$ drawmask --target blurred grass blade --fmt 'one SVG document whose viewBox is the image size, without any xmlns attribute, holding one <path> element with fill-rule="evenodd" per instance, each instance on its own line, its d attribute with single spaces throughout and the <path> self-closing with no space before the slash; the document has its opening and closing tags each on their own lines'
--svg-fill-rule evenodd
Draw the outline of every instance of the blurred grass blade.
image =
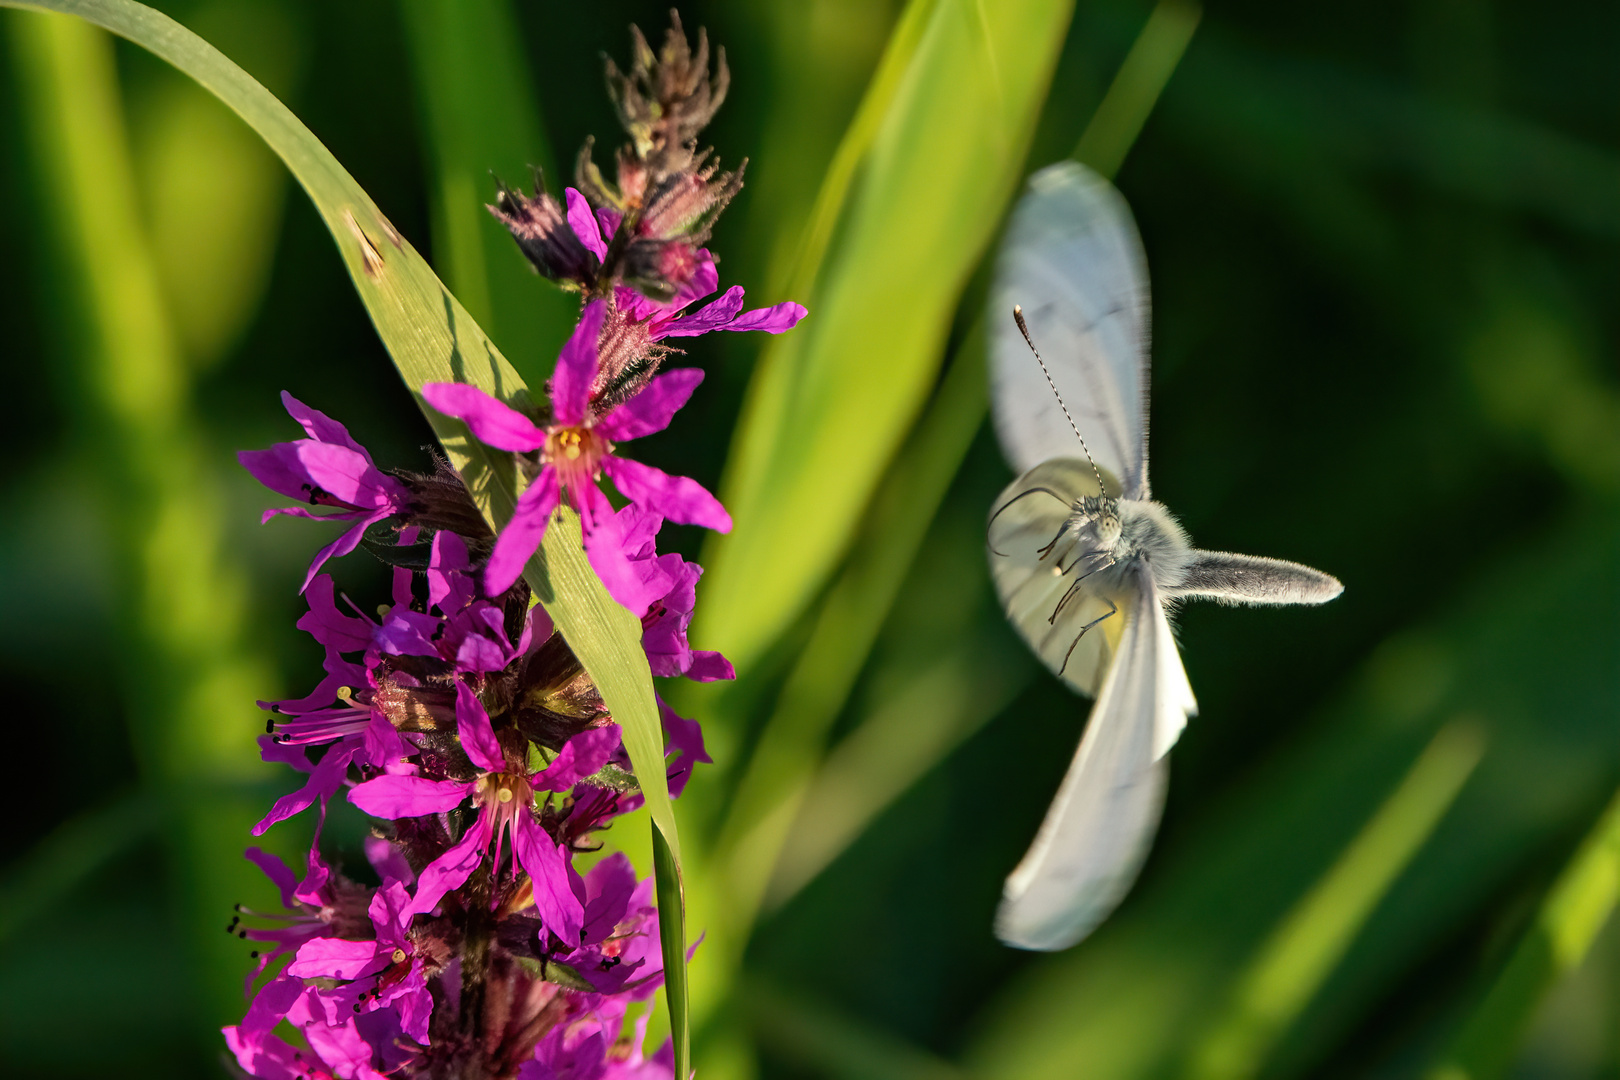
<svg viewBox="0 0 1620 1080">
<path fill-rule="evenodd" d="M 804 1074 L 846 1080 L 968 1080 L 965 1071 L 886 1031 L 799 994 L 788 993 L 755 977 L 749 979 L 740 996 L 747 1002 L 746 1014 L 764 1043 L 798 1067 Z"/>
<path fill-rule="evenodd" d="M 980 638 L 969 636 L 870 714 L 832 750 L 804 793 L 793 827 L 781 849 L 764 900 L 765 910 L 774 910 L 789 901 L 858 838 L 871 823 L 913 785 L 1016 699 L 1036 673 L 1035 663 L 1021 646 L 1005 655 Z"/>
<path fill-rule="evenodd" d="M 651 832 L 662 954 L 665 976 L 664 990 L 669 1004 L 675 1077 L 687 1077 L 690 1073 L 690 1012 L 687 980 L 684 888 L 680 866 L 661 831 L 654 825 Z"/>
<path fill-rule="evenodd" d="M 226 936 L 201 930 L 254 889 L 261 876 L 239 856 L 247 830 L 259 814 L 253 785 L 268 769 L 257 760 L 253 699 L 273 684 L 268 666 L 245 640 L 254 621 L 244 581 L 225 544 L 219 481 L 198 438 L 190 371 L 164 303 L 157 265 L 143 227 L 112 41 L 78 20 L 30 15 L 8 18 L 39 170 L 42 210 L 69 272 L 67 315 L 52 331 L 73 348 L 75 399 L 64 403 L 79 450 L 96 468 L 115 528 L 110 546 L 121 586 L 115 590 L 120 648 L 107 661 L 113 681 L 104 689 L 127 706 L 131 744 L 141 781 L 161 802 L 171 884 L 184 926 L 193 1022 L 216 1027 L 240 1007 L 242 954 Z"/>
<path fill-rule="evenodd" d="M 24 926 L 33 924 L 44 914 L 61 903 L 101 867 L 132 850 L 137 844 L 155 835 L 163 819 L 159 803 L 147 794 L 131 793 L 106 804 L 86 809 L 40 837 L 26 853 L 5 868 L 4 880 L 0 880 L 0 946 Z"/>
<path fill-rule="evenodd" d="M 246 120 L 287 164 L 311 198 L 336 241 L 351 278 L 386 348 L 484 515 L 496 528 L 509 517 L 521 486 L 512 461 L 472 440 L 464 424 L 441 415 L 421 403 L 420 386 L 435 379 L 468 382 L 518 406 L 528 404 L 527 389 L 515 370 L 337 160 L 283 104 L 221 53 L 163 14 L 129 0 L 0 0 L 0 5 L 73 13 L 146 47 L 198 81 Z M 637 618 L 611 599 L 584 557 L 577 516 L 567 513 L 546 532 L 543 547 L 526 569 L 526 580 L 590 675 L 619 725 L 650 814 L 676 860 L 681 852 L 665 775 L 662 728 Z"/>
<path fill-rule="evenodd" d="M 542 380 L 576 319 L 577 299 L 541 283 L 502 225 L 484 208 L 494 197 L 494 176 L 514 186 L 530 184 L 530 166 L 541 168 L 554 185 L 560 174 L 538 112 L 538 100 L 521 46 L 522 33 L 508 0 L 404 0 L 401 11 L 432 164 L 432 236 L 438 269 L 456 295 L 531 384 Z"/>
<path fill-rule="evenodd" d="M 1620 798 L 1617 794 L 1548 892 L 1533 923 L 1478 1006 L 1467 1019 L 1438 1066 L 1428 1073 L 1430 1080 L 1488 1080 L 1505 1074 L 1539 1003 L 1557 980 L 1580 965 L 1600 930 L 1612 916 L 1620 896 Z"/>
<path fill-rule="evenodd" d="M 845 212 L 856 173 L 877 135 L 912 62 L 923 33 L 941 0 L 909 0 L 891 33 L 858 108 L 828 166 L 801 237 L 789 260 L 770 269 L 768 296 L 803 300 L 812 295 L 837 225 Z M 786 335 L 767 342 L 756 363 L 727 458 L 721 494 L 734 515 L 753 499 L 766 477 L 771 456 L 791 408 L 791 369 L 799 360 L 799 335 Z M 712 567 L 705 605 L 712 603 Z M 741 660 L 735 647 L 729 651 L 735 663 Z"/>
<path fill-rule="evenodd" d="M 930 408 L 881 485 L 862 527 L 849 562 L 817 614 L 811 635 L 787 681 L 731 805 L 718 842 L 733 895 L 751 910 L 771 874 L 776 854 L 796 814 L 798 802 L 823 753 L 826 736 L 843 707 L 940 504 L 985 416 L 985 348 L 982 332 L 965 343 Z"/>
<path fill-rule="evenodd" d="M 724 490 L 738 527 L 714 544 L 698 636 L 722 649 L 744 671 L 801 611 L 847 548 L 861 513 L 935 383 L 952 310 L 1012 194 L 1070 15 L 1069 0 L 1008 0 L 990 24 L 978 17 L 976 0 L 937 0 L 851 187 L 813 293 L 802 297 L 811 315 L 794 335 L 782 339 L 760 365 L 736 436 L 732 461 L 748 461 L 746 483 L 728 479 Z"/>
<path fill-rule="evenodd" d="M 225 360 L 251 326 L 271 282 L 288 185 L 285 171 L 260 138 L 210 94 L 177 72 L 163 69 L 141 95 L 131 94 L 131 131 L 152 247 L 171 319 L 190 363 L 205 369 Z M 283 96 L 300 84 L 305 51 L 296 13 L 269 0 L 207 0 L 193 9 L 204 33 L 216 28 L 239 53 L 238 60 Z"/>
<path fill-rule="evenodd" d="M 1271 1048 L 1310 1002 L 1341 959 L 1383 896 L 1432 834 L 1480 760 L 1484 749 L 1482 733 L 1463 720 L 1440 729 L 1400 784 L 1321 879 L 1282 920 L 1237 981 L 1231 1001 L 1194 1048 L 1185 1074 L 1193 1080 L 1236 1080 L 1259 1075 Z"/>
<path fill-rule="evenodd" d="M 940 0 L 909 0 L 893 29 L 860 104 L 829 165 L 792 260 L 784 266 L 772 269 L 770 295 L 809 295 L 819 275 L 837 222 L 843 214 L 858 165 L 867 153 L 889 109 L 914 56 L 923 31 Z"/>
<path fill-rule="evenodd" d="M 1202 16 L 1201 6 L 1194 0 L 1160 0 L 1126 57 L 1075 150 L 1073 158 L 1109 178 L 1115 176 L 1173 72 L 1178 65 Z"/>
</svg>

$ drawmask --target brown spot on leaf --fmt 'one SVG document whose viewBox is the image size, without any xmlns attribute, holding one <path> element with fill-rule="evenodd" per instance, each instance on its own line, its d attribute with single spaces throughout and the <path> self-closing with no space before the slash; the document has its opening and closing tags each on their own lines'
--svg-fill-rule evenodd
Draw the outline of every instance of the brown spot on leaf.
<svg viewBox="0 0 1620 1080">
<path fill-rule="evenodd" d="M 368 276 L 377 277 L 385 267 L 383 257 L 374 244 L 361 227 L 351 209 L 345 209 L 345 216 L 347 223 L 359 246 L 364 268 Z"/>
</svg>

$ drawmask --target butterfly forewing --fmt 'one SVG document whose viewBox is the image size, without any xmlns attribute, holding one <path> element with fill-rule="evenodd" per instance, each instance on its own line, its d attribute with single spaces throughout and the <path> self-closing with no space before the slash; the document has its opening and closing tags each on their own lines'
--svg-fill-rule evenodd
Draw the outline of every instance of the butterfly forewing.
<svg viewBox="0 0 1620 1080">
<path fill-rule="evenodd" d="M 1044 358 L 1053 381 L 1097 463 L 1122 484 L 1108 494 L 1133 498 L 1147 498 L 1146 417 L 1149 295 L 1144 257 L 1129 208 L 1110 184 L 1086 168 L 1067 161 L 1036 172 L 1012 216 L 997 264 L 991 299 L 991 367 L 995 426 L 1004 452 L 1016 470 L 1024 470 L 1050 458 L 1077 454 L 1076 434 L 1008 312 L 1020 304 L 1032 339 Z"/>
</svg>

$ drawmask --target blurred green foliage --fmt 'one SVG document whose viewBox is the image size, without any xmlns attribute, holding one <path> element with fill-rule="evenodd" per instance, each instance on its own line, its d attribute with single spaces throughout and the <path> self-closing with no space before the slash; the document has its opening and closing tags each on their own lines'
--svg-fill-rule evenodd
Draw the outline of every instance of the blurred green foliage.
<svg viewBox="0 0 1620 1080">
<path fill-rule="evenodd" d="M 1345 580 L 1346 595 L 1322 611 L 1185 609 L 1179 635 L 1202 712 L 1177 748 L 1166 824 L 1137 891 L 1092 940 L 1056 957 L 1009 952 L 989 932 L 1001 880 L 1025 848 L 1072 749 L 1086 707 L 1037 669 L 1000 618 L 983 568 L 982 518 L 1008 471 L 975 415 L 976 273 L 1019 175 L 1068 154 L 1119 102 L 1151 5 L 1127 0 L 1078 4 L 717 0 L 681 10 L 727 49 L 735 91 L 709 136 L 727 163 L 749 156 L 749 185 L 715 234 L 724 277 L 764 304 L 795 295 L 812 315 L 765 363 L 757 335 L 692 343 L 712 378 L 674 429 L 645 443 L 647 458 L 710 483 L 758 469 L 727 553 L 697 645 L 738 649 L 743 679 L 682 693 L 720 753 L 681 808 L 689 890 L 722 888 L 739 865 L 759 890 L 759 914 L 691 924 L 712 1022 L 694 1032 L 701 1076 L 872 1077 L 1446 1076 L 1620 1078 L 1620 961 L 1612 799 L 1620 774 L 1620 112 L 1620 11 L 1596 5 L 1454 0 L 1333 8 L 1244 1 L 1208 10 L 1117 176 L 1142 228 L 1154 282 L 1153 454 L 1156 489 L 1203 545 L 1301 559 Z M 281 388 L 344 419 L 384 462 L 418 466 L 430 437 L 353 294 L 320 220 L 241 123 L 159 60 L 91 33 L 55 35 L 10 11 L 0 18 L 0 242 L 13 270 L 0 296 L 16 410 L 0 539 L 0 662 L 13 693 L 13 819 L 0 872 L 0 1064 L 6 1076 L 217 1076 L 215 1027 L 238 1011 L 247 947 L 222 933 L 231 900 L 270 901 L 237 858 L 251 814 L 291 779 L 254 761 L 254 704 L 311 682 L 320 654 L 292 628 L 309 529 L 255 521 L 266 497 L 234 469 L 232 451 L 287 437 Z M 422 251 L 530 380 L 543 374 L 568 310 L 523 268 L 476 204 L 531 164 L 557 168 L 590 132 L 614 143 L 598 54 L 625 55 L 627 23 L 661 31 L 664 5 L 197 0 L 163 4 L 285 99 Z M 817 408 L 780 414 L 772 452 L 728 462 L 754 371 L 801 364 Z M 753 806 L 777 809 L 771 841 L 738 862 Z M 945 44 L 986 59 L 931 75 L 912 60 Z M 380 590 L 384 575 L 356 556 L 338 571 L 354 595 Z M 354 857 L 361 824 L 338 813 L 328 840 Z M 795 802 L 763 782 L 787 756 Z M 911 100 L 927 76 L 954 93 Z"/>
</svg>

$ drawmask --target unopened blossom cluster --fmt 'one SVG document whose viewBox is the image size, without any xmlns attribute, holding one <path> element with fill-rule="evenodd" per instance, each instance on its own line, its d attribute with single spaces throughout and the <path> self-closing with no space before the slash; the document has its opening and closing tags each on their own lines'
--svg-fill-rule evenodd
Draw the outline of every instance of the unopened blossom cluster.
<svg viewBox="0 0 1620 1080">
<path fill-rule="evenodd" d="M 637 31 L 628 72 L 608 64 L 609 87 L 631 141 L 618 152 L 613 183 L 593 165 L 588 143 L 563 198 L 502 188 L 492 208 L 542 276 L 580 295 L 579 322 L 557 359 L 543 407 L 521 411 L 468 384 L 431 383 L 421 390 L 428 407 L 461 419 L 487 447 L 512 455 L 528 486 L 499 534 L 489 528 L 456 473 L 442 460 L 422 472 L 380 468 L 341 423 L 285 393 L 282 401 L 305 437 L 239 456 L 259 482 L 297 503 L 265 513 L 347 522 L 345 532 L 317 553 L 302 586 L 309 609 L 297 624 L 325 649 L 324 676 L 307 696 L 269 703 L 263 757 L 307 774 L 300 787 L 275 802 L 254 833 L 311 810 L 317 838 L 297 869 L 254 847 L 247 853 L 279 889 L 282 911 L 241 911 L 227 929 L 256 946 L 246 1016 L 223 1034 L 241 1072 L 260 1078 L 486 1077 L 531 1080 L 674 1080 L 671 1047 L 643 1056 L 644 1006 L 664 975 L 653 890 L 621 853 L 579 872 L 575 856 L 599 849 L 596 834 L 643 802 L 619 729 L 584 667 L 531 596 L 522 572 L 563 504 L 579 513 L 587 557 L 613 598 L 641 619 L 643 647 L 653 675 L 707 681 L 733 677 L 728 661 L 687 642 L 700 567 L 657 549 L 665 521 L 729 530 L 725 508 L 695 480 L 669 475 L 634 456 L 634 439 L 665 429 L 702 382 L 702 370 L 666 366 L 676 341 L 717 330 L 783 332 L 805 314 L 796 303 L 745 312 L 740 287 L 722 292 L 707 241 L 712 222 L 741 185 L 741 170 L 722 174 L 695 140 L 726 94 L 724 54 L 711 77 L 705 37 L 692 49 L 677 22 L 656 54 Z M 331 800 L 342 798 L 374 818 L 362 867 L 336 865 L 321 855 L 320 832 Z M 360 551 L 391 566 L 392 598 L 381 607 L 358 604 L 339 591 L 325 564 Z M 678 716 L 660 699 L 669 790 L 678 796 L 705 754 L 699 724 Z"/>
</svg>

